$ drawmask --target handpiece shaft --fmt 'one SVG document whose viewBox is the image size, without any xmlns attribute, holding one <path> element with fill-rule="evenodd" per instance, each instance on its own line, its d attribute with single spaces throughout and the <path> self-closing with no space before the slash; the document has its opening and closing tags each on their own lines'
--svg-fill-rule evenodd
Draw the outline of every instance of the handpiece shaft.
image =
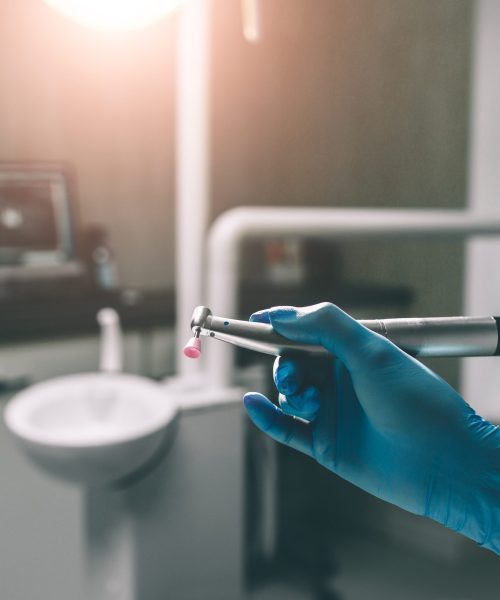
<svg viewBox="0 0 500 600">
<path fill-rule="evenodd" d="M 417 357 L 457 357 L 492 356 L 500 354 L 499 341 L 499 317 L 448 317 L 359 320 L 360 323 L 369 329 L 387 338 L 410 355 Z M 200 335 L 212 337 L 241 347 L 276 356 L 288 353 L 306 353 L 319 356 L 328 354 L 327 350 L 321 346 L 296 343 L 276 333 L 271 325 L 212 316 L 209 310 L 199 306 L 195 311 L 191 325 L 193 332 Z M 205 309 L 202 319 L 196 320 L 195 315 L 201 308 Z"/>
<path fill-rule="evenodd" d="M 392 319 L 360 321 L 363 325 L 387 338 L 409 354 L 418 357 L 459 357 L 492 356 L 497 355 L 499 351 L 499 320 L 495 317 L 463 317 L 442 317 L 424 318 Z"/>
</svg>

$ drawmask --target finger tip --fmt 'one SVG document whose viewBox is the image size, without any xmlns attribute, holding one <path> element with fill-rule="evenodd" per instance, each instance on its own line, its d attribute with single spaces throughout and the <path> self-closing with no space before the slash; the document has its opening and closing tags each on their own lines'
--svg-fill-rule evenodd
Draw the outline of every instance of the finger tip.
<svg viewBox="0 0 500 600">
<path fill-rule="evenodd" d="M 279 392 L 285 394 L 294 394 L 298 392 L 302 385 L 303 378 L 302 375 L 300 365 L 297 361 L 287 357 L 280 357 L 280 360 L 275 362 L 273 369 L 273 376 L 275 384 Z"/>
<path fill-rule="evenodd" d="M 277 323 L 288 323 L 293 320 L 297 318 L 297 308 L 290 306 L 277 306 L 269 311 L 269 319 L 272 324 Z"/>
<path fill-rule="evenodd" d="M 276 387 L 279 393 L 288 396 L 296 394 L 299 392 L 300 387 L 298 383 L 292 379 L 289 378 L 284 380 L 278 380 L 274 383 L 276 383 Z"/>
<path fill-rule="evenodd" d="M 320 407 L 321 400 L 319 391 L 315 387 L 310 386 L 301 393 L 287 396 L 286 399 L 291 410 L 298 416 L 302 416 L 309 418 L 317 413 Z"/>
<path fill-rule="evenodd" d="M 243 400 L 244 406 L 249 410 L 253 410 L 257 409 L 261 406 L 269 403 L 266 397 L 261 394 L 257 392 L 249 392 L 244 395 Z"/>
<path fill-rule="evenodd" d="M 267 310 L 260 310 L 262 311 L 257 311 L 251 314 L 248 321 L 253 322 L 264 323 L 269 324 L 270 322 L 269 315 L 269 311 Z"/>
<path fill-rule="evenodd" d="M 250 392 L 251 393 L 246 393 L 243 397 L 243 403 L 246 408 L 250 405 L 252 404 L 254 398 L 254 394 Z"/>
<path fill-rule="evenodd" d="M 255 426 L 262 431 L 268 431 L 269 428 L 275 417 L 276 408 L 271 401 L 261 394 L 255 392 L 252 392 L 245 394 L 243 400 L 246 411 L 249 417 Z"/>
</svg>

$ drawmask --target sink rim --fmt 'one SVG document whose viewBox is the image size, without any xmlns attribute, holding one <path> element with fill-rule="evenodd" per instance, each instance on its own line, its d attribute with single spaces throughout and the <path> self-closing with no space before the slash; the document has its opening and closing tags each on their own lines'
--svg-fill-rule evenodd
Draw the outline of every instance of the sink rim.
<svg viewBox="0 0 500 600">
<path fill-rule="evenodd" d="M 108 373 L 90 372 L 58 377 L 37 383 L 16 394 L 7 404 L 4 411 L 4 421 L 9 431 L 24 442 L 55 448 L 80 449 L 87 449 L 124 444 L 150 436 L 160 431 L 172 422 L 178 414 L 178 406 L 162 385 L 154 381 L 141 376 L 122 373 Z M 41 392 L 46 392 L 52 387 L 56 388 L 63 385 L 78 381 L 98 382 L 101 378 L 108 382 L 119 381 L 124 384 L 127 380 L 132 384 L 142 386 L 145 392 L 143 398 L 147 397 L 147 403 L 154 406 L 158 411 L 150 421 L 137 426 L 132 432 L 128 429 L 123 432 L 116 430 L 97 434 L 90 438 L 70 438 L 66 437 L 57 439 L 58 434 L 42 430 L 31 423 L 29 418 L 37 408 L 43 406 L 47 396 Z"/>
</svg>

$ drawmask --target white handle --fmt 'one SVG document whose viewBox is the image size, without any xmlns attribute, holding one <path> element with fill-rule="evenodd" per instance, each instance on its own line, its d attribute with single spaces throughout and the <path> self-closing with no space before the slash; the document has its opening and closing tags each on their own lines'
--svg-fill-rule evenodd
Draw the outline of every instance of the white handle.
<svg viewBox="0 0 500 600">
<path fill-rule="evenodd" d="M 99 311 L 97 315 L 97 320 L 100 326 L 100 363 L 99 368 L 101 372 L 109 372 L 113 373 L 122 371 L 123 365 L 123 358 L 122 339 L 119 315 L 113 308 L 104 308 Z"/>
</svg>

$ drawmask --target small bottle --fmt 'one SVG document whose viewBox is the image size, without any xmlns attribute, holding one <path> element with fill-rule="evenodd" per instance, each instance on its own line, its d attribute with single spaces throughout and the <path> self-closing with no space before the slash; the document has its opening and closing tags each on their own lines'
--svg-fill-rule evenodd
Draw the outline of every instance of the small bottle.
<svg viewBox="0 0 500 600">
<path fill-rule="evenodd" d="M 109 243 L 109 237 L 107 231 L 102 227 L 98 225 L 92 225 L 87 228 L 85 234 L 85 256 L 88 269 L 92 284 L 98 289 L 108 291 L 117 289 L 119 282 L 118 271 L 116 261 L 113 252 Z"/>
</svg>

